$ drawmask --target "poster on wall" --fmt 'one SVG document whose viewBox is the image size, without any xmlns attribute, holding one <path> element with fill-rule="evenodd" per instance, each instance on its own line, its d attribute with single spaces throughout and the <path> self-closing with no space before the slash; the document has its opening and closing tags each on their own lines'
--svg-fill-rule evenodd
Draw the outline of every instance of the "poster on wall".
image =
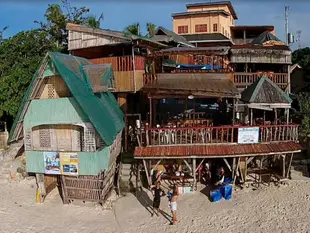
<svg viewBox="0 0 310 233">
<path fill-rule="evenodd" d="M 259 137 L 259 127 L 252 127 L 250 128 L 239 128 L 238 131 L 238 143 L 241 144 L 251 144 L 258 143 Z"/>
<path fill-rule="evenodd" d="M 60 153 L 61 165 L 61 174 L 66 175 L 78 175 L 78 158 L 77 153 Z"/>
<path fill-rule="evenodd" d="M 45 175 L 46 174 L 60 174 L 60 160 L 59 153 L 57 152 L 43 152 L 44 162 Z"/>
</svg>

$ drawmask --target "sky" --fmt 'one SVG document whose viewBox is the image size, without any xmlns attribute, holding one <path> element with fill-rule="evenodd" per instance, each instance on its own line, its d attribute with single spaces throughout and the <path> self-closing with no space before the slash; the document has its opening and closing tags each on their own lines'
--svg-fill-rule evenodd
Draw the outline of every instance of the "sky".
<svg viewBox="0 0 310 233">
<path fill-rule="evenodd" d="M 139 22 L 142 30 L 145 26 L 147 22 L 151 22 L 158 26 L 162 26 L 172 30 L 172 21 L 171 14 L 186 11 L 185 3 L 204 2 L 200 0 L 130 0 L 71 0 L 70 5 L 79 7 L 83 6 L 87 7 L 91 10 L 91 14 L 98 16 L 102 13 L 104 14 L 104 19 L 101 23 L 101 28 L 105 28 L 117 30 L 122 30 L 129 24 Z M 310 7 L 310 1 L 301 0 L 231 0 L 238 17 L 235 23 L 237 25 L 274 25 L 276 34 L 281 40 L 285 41 L 285 32 L 284 5 L 290 5 L 289 18 L 289 28 L 291 32 L 295 34 L 295 39 L 297 38 L 296 34 L 297 30 L 301 30 L 301 47 L 310 46 L 310 15 L 309 11 Z M 0 0 L 0 29 L 6 26 L 10 27 L 4 32 L 4 37 L 10 37 L 20 31 L 32 29 L 39 26 L 33 21 L 44 21 L 44 14 L 48 4 L 58 3 L 61 4 L 61 0 Z M 291 46 L 293 50 L 299 46 L 297 42 Z M 204 1 L 209 2 L 210 0 Z"/>
</svg>

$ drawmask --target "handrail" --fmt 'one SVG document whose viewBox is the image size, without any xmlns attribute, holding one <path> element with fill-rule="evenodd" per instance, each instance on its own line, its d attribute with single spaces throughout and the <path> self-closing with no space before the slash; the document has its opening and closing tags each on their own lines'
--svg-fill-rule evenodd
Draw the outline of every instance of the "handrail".
<svg viewBox="0 0 310 233">
<path fill-rule="evenodd" d="M 146 127 L 143 129 L 138 130 L 138 137 L 140 146 L 169 145 L 198 144 L 230 143 L 238 143 L 238 129 L 245 128 L 259 128 L 258 137 L 258 143 L 286 141 L 298 141 L 298 129 L 299 125 L 295 124 L 287 124 L 285 125 L 271 125 L 249 126 L 207 126 L 185 127 L 175 127 L 152 128 Z"/>
</svg>

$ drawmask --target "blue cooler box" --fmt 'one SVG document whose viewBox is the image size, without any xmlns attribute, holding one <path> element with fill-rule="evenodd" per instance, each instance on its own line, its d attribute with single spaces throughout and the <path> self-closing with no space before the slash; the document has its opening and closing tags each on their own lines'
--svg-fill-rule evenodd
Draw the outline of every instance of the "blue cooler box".
<svg viewBox="0 0 310 233">
<path fill-rule="evenodd" d="M 220 189 L 216 189 L 212 191 L 210 191 L 210 193 L 211 201 L 213 202 L 217 202 L 221 200 L 222 198 L 223 197 L 221 192 Z"/>
<path fill-rule="evenodd" d="M 232 186 L 228 184 L 224 185 L 223 184 L 220 188 L 221 193 L 225 200 L 231 200 L 232 198 Z"/>
</svg>

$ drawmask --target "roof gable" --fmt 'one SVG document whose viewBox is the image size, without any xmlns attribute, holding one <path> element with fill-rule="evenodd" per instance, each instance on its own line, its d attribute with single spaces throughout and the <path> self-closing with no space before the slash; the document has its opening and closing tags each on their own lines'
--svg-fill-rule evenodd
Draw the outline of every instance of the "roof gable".
<svg viewBox="0 0 310 233">
<path fill-rule="evenodd" d="M 158 38 L 160 41 L 160 38 L 164 39 L 163 37 L 159 37 L 157 36 L 162 36 L 164 35 L 170 38 L 168 39 L 170 40 L 183 45 L 187 47 L 195 47 L 195 46 L 191 44 L 191 43 L 187 41 L 185 37 L 181 36 L 176 33 L 165 28 L 161 26 L 159 26 L 156 30 L 153 37 L 154 39 Z"/>
<path fill-rule="evenodd" d="M 19 123 L 23 121 L 24 116 L 31 101 L 31 96 L 34 95 L 36 87 L 36 83 L 41 83 L 39 82 L 45 78 L 39 73 L 45 70 L 44 63 L 52 63 L 57 73 L 62 77 L 70 91 L 84 112 L 88 117 L 102 139 L 107 146 L 112 144 L 117 134 L 121 131 L 124 126 L 123 116 L 120 112 L 120 110 L 115 110 L 120 107 L 116 104 L 116 100 L 113 100 L 111 95 L 105 93 L 104 98 L 98 98 L 93 92 L 90 82 L 86 73 L 84 71 L 82 67 L 92 65 L 87 59 L 59 53 L 48 53 L 42 65 L 34 76 L 31 84 L 30 84 L 21 104 L 10 133 L 9 141 L 13 141 L 19 139 L 22 132 L 22 126 L 17 127 Z"/>
<path fill-rule="evenodd" d="M 257 81 L 253 83 L 241 93 L 241 100 L 247 103 L 259 103 L 276 104 L 280 103 L 281 104 L 290 104 L 292 103 L 292 99 L 282 90 L 274 83 L 268 78 L 262 77 Z"/>
</svg>

